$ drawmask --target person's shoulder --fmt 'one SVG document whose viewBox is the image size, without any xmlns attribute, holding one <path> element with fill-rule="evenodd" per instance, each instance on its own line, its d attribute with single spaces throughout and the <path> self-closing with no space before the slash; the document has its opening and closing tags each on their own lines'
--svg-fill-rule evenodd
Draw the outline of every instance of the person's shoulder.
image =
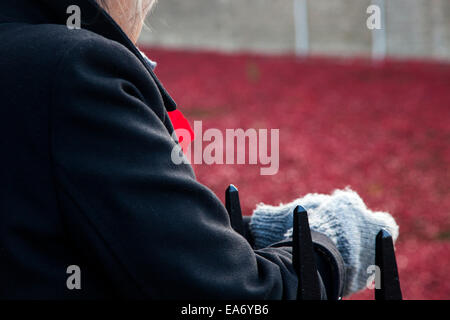
<svg viewBox="0 0 450 320">
<path fill-rule="evenodd" d="M 58 64 L 63 60 L 76 62 L 80 59 L 90 58 L 96 56 L 102 60 L 115 60 L 132 59 L 136 57 L 123 45 L 115 41 L 106 38 L 98 34 L 85 29 L 69 29 L 66 25 L 44 24 L 37 25 L 21 25 L 11 26 L 11 29 L 7 36 L 13 37 L 11 43 L 10 51 L 15 56 L 20 55 L 23 60 L 32 61 L 39 65 L 46 65 L 48 68 Z"/>
<path fill-rule="evenodd" d="M 87 84 L 91 85 L 90 90 L 114 90 L 122 86 L 133 89 L 133 95 L 146 102 L 161 115 L 163 111 L 159 89 L 141 59 L 134 53 L 122 44 L 85 29 L 71 30 L 63 25 L 44 24 L 40 25 L 11 24 L 6 32 L 0 28 L 0 37 L 4 43 L 0 47 L 0 65 L 5 66 L 11 71 L 0 74 L 0 82 L 11 88 L 21 87 L 28 92 L 39 92 L 46 90 L 52 100 L 76 94 L 78 89 L 83 88 L 87 90 Z"/>
</svg>

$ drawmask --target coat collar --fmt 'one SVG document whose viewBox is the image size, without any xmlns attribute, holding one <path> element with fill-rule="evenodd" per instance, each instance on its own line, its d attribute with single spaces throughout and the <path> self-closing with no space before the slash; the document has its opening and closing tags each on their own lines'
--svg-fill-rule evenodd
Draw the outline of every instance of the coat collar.
<svg viewBox="0 0 450 320">
<path fill-rule="evenodd" d="M 65 24 L 68 17 L 66 12 L 68 7 L 72 5 L 78 5 L 81 10 L 82 28 L 91 31 L 109 39 L 120 43 L 130 50 L 143 64 L 151 75 L 160 90 L 165 106 L 168 111 L 172 111 L 176 109 L 176 104 L 156 76 L 149 64 L 129 38 L 110 16 L 102 9 L 98 5 L 95 0 L 16 0 L 12 1 L 5 1 L 0 3 L 0 21 L 13 22 L 17 22 L 24 21 L 34 23 L 46 23 Z"/>
</svg>

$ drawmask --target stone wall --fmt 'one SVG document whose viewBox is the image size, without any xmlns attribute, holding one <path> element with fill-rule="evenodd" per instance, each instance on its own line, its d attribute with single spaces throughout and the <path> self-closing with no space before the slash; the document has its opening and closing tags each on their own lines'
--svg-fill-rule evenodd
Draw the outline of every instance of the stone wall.
<svg viewBox="0 0 450 320">
<path fill-rule="evenodd" d="M 141 39 L 141 44 L 180 48 L 207 49 L 229 51 L 254 51 L 272 53 L 295 52 L 296 37 L 293 0 L 160 0 L 148 21 L 149 29 L 145 30 Z M 420 57 L 444 59 L 450 60 L 450 0 L 386 0 L 386 33 L 387 55 L 399 57 Z M 311 54 L 330 55 L 370 55 L 372 48 L 372 36 L 366 25 L 367 14 L 366 10 L 372 0 L 307 0 L 309 46 Z"/>
</svg>

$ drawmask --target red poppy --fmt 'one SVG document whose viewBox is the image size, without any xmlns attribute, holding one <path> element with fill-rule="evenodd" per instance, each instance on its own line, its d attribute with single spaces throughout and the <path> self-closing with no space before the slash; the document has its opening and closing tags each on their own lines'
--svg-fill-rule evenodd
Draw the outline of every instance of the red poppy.
<svg viewBox="0 0 450 320">
<path fill-rule="evenodd" d="M 173 126 L 175 130 L 183 129 L 187 130 L 190 134 L 187 138 L 190 138 L 189 142 L 184 140 L 185 135 L 181 135 L 179 136 L 179 140 L 180 146 L 181 146 L 184 153 L 186 153 L 187 149 L 190 144 L 194 139 L 194 132 L 191 127 L 188 121 L 184 116 L 179 110 L 173 110 L 175 111 L 168 112 L 170 118 Z"/>
</svg>

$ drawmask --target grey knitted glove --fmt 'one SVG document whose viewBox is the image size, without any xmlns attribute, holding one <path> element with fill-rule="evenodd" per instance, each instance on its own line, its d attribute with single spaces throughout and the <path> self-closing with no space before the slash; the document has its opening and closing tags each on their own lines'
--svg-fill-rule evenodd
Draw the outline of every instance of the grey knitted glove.
<svg viewBox="0 0 450 320">
<path fill-rule="evenodd" d="M 293 210 L 297 205 L 301 205 L 307 210 L 311 229 L 326 235 L 332 240 L 340 252 L 345 263 L 346 271 L 346 281 L 344 294 L 348 295 L 363 289 L 366 285 L 368 277 L 367 268 L 375 263 L 375 239 L 378 232 L 383 228 L 389 231 L 395 241 L 398 236 L 399 228 L 392 216 L 387 213 L 370 211 L 356 192 L 346 188 L 346 190 L 336 190 L 332 195 L 316 194 L 309 194 L 288 204 L 277 206 L 259 204 L 253 214 L 250 224 L 250 229 L 257 248 L 262 248 L 283 240 L 292 235 L 292 228 Z"/>
</svg>

